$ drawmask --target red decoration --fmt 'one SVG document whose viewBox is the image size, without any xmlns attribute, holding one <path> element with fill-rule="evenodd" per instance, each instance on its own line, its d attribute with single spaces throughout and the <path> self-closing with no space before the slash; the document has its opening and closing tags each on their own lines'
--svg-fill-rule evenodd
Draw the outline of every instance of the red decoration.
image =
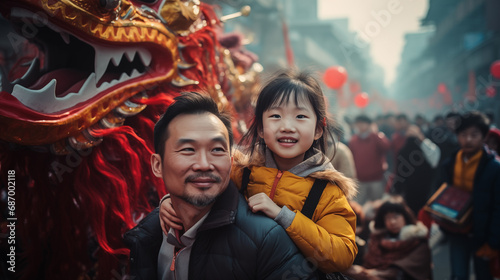
<svg viewBox="0 0 500 280">
<path fill-rule="evenodd" d="M 337 90 L 341 88 L 347 80 L 348 74 L 347 76 L 347 72 L 345 68 L 341 66 L 334 66 L 327 68 L 324 74 L 323 79 L 324 82 L 329 88 Z"/>
<path fill-rule="evenodd" d="M 445 83 L 440 83 L 437 88 L 438 92 L 442 94 L 448 92 L 448 91 L 447 87 Z"/>
<path fill-rule="evenodd" d="M 495 87 L 491 86 L 490 86 L 486 88 L 486 96 L 492 98 L 496 96 L 496 91 Z"/>
<path fill-rule="evenodd" d="M 356 94 L 354 101 L 356 106 L 359 108 L 363 108 L 367 106 L 369 103 L 369 97 L 367 93 L 364 92 Z"/>
<path fill-rule="evenodd" d="M 493 62 L 490 67 L 490 72 L 493 77 L 497 79 L 500 79 L 500 60 L 496 60 L 498 61 Z"/>
</svg>

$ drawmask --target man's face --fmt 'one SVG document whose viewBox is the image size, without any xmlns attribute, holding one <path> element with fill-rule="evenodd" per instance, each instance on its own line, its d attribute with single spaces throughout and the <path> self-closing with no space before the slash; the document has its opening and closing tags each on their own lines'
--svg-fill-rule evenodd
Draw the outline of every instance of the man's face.
<svg viewBox="0 0 500 280">
<path fill-rule="evenodd" d="M 182 114 L 174 118 L 168 126 L 168 137 L 164 144 L 164 151 L 163 162 L 158 154 L 152 155 L 152 165 L 154 174 L 158 177 L 162 177 L 167 191 L 174 197 L 179 198 L 197 207 L 202 208 L 212 204 L 215 200 L 226 188 L 229 182 L 232 160 L 230 152 L 228 131 L 220 119 L 210 113 L 201 114 Z"/>
<path fill-rule="evenodd" d="M 391 116 L 392 117 L 388 117 L 386 120 L 386 124 L 393 128 L 395 128 L 396 124 L 396 120 L 395 117 Z"/>
<path fill-rule="evenodd" d="M 476 127 L 470 127 L 458 133 L 457 138 L 460 145 L 464 153 L 467 154 L 471 155 L 479 151 L 483 146 L 484 138 L 480 130 Z"/>
<path fill-rule="evenodd" d="M 366 133 L 370 128 L 370 124 L 366 122 L 362 122 L 363 121 L 359 122 L 355 122 L 355 128 L 358 134 L 359 133 Z"/>
<path fill-rule="evenodd" d="M 397 119 L 395 123 L 395 128 L 396 130 L 401 131 L 406 130 L 409 126 L 409 124 L 407 120 L 403 119 Z"/>
<path fill-rule="evenodd" d="M 448 127 L 450 131 L 455 131 L 455 130 L 457 127 L 459 120 L 459 118 L 455 116 L 453 116 L 445 119 L 445 123 L 447 127 Z"/>
</svg>

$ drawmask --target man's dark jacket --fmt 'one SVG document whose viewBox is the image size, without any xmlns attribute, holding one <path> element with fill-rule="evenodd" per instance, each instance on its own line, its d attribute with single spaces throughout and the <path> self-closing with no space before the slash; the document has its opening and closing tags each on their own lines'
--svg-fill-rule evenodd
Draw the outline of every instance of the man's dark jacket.
<svg viewBox="0 0 500 280">
<path fill-rule="evenodd" d="M 476 250 L 487 242 L 492 249 L 500 250 L 500 162 L 496 160 L 494 155 L 484 148 L 483 153 L 474 176 L 472 197 L 473 195 L 473 209 L 472 213 L 473 223 L 473 249 Z M 453 185 L 454 168 L 456 159 L 456 153 L 443 163 L 444 167 L 444 171 L 441 182 L 446 182 Z"/>
<path fill-rule="evenodd" d="M 214 204 L 208 216 L 199 229 L 191 251 L 189 267 L 189 279 L 316 279 L 308 263 L 300 253 L 282 227 L 268 217 L 252 213 L 242 195 L 231 182 L 227 188 Z M 130 273 L 136 280 L 143 279 L 154 280 L 158 279 L 157 272 L 158 256 L 163 237 L 159 219 L 159 209 L 157 208 L 140 222 L 137 226 L 125 234 L 125 241 L 130 250 Z"/>
</svg>

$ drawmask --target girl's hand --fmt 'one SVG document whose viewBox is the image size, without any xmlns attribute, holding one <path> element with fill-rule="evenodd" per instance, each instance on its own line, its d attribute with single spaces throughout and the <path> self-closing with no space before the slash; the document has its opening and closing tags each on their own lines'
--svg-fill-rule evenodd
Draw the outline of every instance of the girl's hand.
<svg viewBox="0 0 500 280">
<path fill-rule="evenodd" d="M 160 206 L 160 212 L 159 214 L 161 227 L 166 236 L 167 235 L 170 228 L 181 230 L 183 229 L 183 225 L 181 220 L 177 217 L 176 213 L 171 203 L 171 200 L 172 199 L 168 198 L 164 200 Z"/>
<path fill-rule="evenodd" d="M 259 193 L 254 195 L 248 199 L 248 204 L 251 210 L 255 213 L 259 211 L 261 211 L 264 213 L 269 217 L 273 219 L 278 215 L 281 210 L 281 208 L 274 203 L 265 193 Z"/>
</svg>

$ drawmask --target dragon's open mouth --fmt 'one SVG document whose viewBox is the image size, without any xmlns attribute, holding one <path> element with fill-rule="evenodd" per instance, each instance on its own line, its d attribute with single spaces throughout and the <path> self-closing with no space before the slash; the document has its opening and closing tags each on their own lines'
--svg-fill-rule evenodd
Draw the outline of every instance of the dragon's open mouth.
<svg viewBox="0 0 500 280">
<path fill-rule="evenodd" d="M 35 58 L 26 72 L 22 77 L 14 81 L 3 81 L 3 89 L 9 92 L 28 108 L 41 113 L 50 114 L 63 111 L 73 107 L 80 103 L 88 101 L 99 95 L 112 89 L 117 86 L 131 81 L 147 74 L 152 66 L 152 54 L 148 49 L 141 47 L 125 47 L 121 44 L 116 46 L 99 44 L 85 41 L 72 35 L 48 21 L 44 26 L 38 29 L 38 33 L 31 42 L 38 46 L 43 55 L 43 59 Z M 14 8 L 11 14 L 12 18 L 16 18 L 23 22 L 27 20 L 34 20 L 36 14 L 24 9 Z"/>
</svg>

